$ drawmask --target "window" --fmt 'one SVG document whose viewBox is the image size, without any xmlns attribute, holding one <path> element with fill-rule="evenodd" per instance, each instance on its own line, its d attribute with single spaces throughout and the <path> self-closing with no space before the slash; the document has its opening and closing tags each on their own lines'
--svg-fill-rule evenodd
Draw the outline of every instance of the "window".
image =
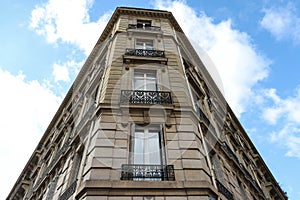
<svg viewBox="0 0 300 200">
<path fill-rule="evenodd" d="M 154 50 L 154 47 L 153 40 L 147 39 L 136 39 L 135 44 L 135 49 L 139 49 L 150 50 Z"/>
<path fill-rule="evenodd" d="M 71 173 L 69 179 L 69 185 L 70 185 L 75 182 L 77 181 L 77 176 L 78 178 L 79 171 L 81 164 L 81 163 L 83 156 L 83 148 L 81 148 L 77 153 L 76 151 L 75 157 L 74 155 L 72 166 Z"/>
<path fill-rule="evenodd" d="M 147 27 L 151 27 L 151 21 L 147 20 L 137 20 L 137 28 L 141 28 L 146 29 Z"/>
<path fill-rule="evenodd" d="M 134 132 L 132 136 L 132 160 L 133 164 L 157 165 L 161 165 L 162 163 L 162 153 L 161 149 L 162 147 L 161 140 L 160 131 L 158 126 L 150 126 L 148 127 L 136 127 Z"/>
<path fill-rule="evenodd" d="M 142 126 L 135 125 L 131 133 L 130 150 L 129 164 L 122 164 L 121 180 L 133 180 L 137 181 L 141 180 L 170 181 L 175 181 L 174 165 L 165 165 L 164 146 L 162 129 L 160 125 L 156 125 Z"/>
<path fill-rule="evenodd" d="M 133 84 L 134 86 L 134 90 L 154 91 L 157 91 L 157 84 L 156 71 L 154 70 L 135 70 L 134 73 L 134 80 Z"/>
<path fill-rule="evenodd" d="M 194 98 L 192 98 L 194 102 L 193 102 L 195 106 L 197 112 L 198 112 L 198 108 L 201 108 L 202 107 L 200 102 L 200 98 L 199 97 L 194 89 L 195 88 L 191 88 L 192 97 Z"/>
<path fill-rule="evenodd" d="M 243 200 L 246 200 L 247 199 L 246 192 L 244 186 L 239 179 L 237 179 L 239 187 L 241 194 Z"/>
</svg>

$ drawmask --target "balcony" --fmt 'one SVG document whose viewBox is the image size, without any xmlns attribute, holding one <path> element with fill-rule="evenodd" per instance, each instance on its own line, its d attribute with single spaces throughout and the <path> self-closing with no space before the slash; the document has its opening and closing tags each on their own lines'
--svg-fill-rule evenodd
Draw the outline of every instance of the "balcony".
<svg viewBox="0 0 300 200">
<path fill-rule="evenodd" d="M 122 90 L 121 93 L 120 103 L 123 104 L 163 104 L 170 104 L 174 103 L 172 101 L 171 92 L 156 91 L 152 91 L 132 90 Z"/>
<path fill-rule="evenodd" d="M 77 181 L 74 181 L 64 192 L 59 198 L 59 200 L 66 200 L 68 199 L 75 193 L 77 185 Z"/>
<path fill-rule="evenodd" d="M 161 27 L 156 26 L 152 26 L 148 25 L 149 26 L 144 26 L 140 24 L 128 24 L 128 28 L 126 29 L 136 29 L 140 30 L 155 31 L 161 31 Z"/>
<path fill-rule="evenodd" d="M 92 117 L 94 113 L 96 109 L 96 108 L 95 104 L 91 104 L 87 111 L 85 111 L 85 112 L 81 119 L 80 118 L 80 122 L 75 126 L 77 127 L 75 127 L 77 131 L 80 131 L 85 124 L 87 124 L 91 117 L 91 115 Z"/>
<path fill-rule="evenodd" d="M 225 141 L 224 143 L 223 141 L 224 146 L 226 150 L 230 156 L 231 157 L 238 163 L 239 163 L 238 158 L 232 150 Z"/>
<path fill-rule="evenodd" d="M 240 165 L 242 169 L 246 176 L 247 177 L 251 180 L 253 180 L 253 178 L 249 171 L 248 171 L 244 165 L 240 163 Z"/>
<path fill-rule="evenodd" d="M 164 51 L 157 50 L 151 49 L 135 49 L 127 48 L 125 51 L 125 55 L 128 56 L 135 56 L 152 57 L 156 57 L 165 58 L 165 54 Z"/>
<path fill-rule="evenodd" d="M 198 107 L 199 111 L 198 109 L 200 119 L 202 119 L 200 120 L 204 122 L 204 125 L 205 123 L 208 127 L 210 124 L 210 122 L 208 118 L 205 113 L 204 113 L 200 107 Z"/>
<path fill-rule="evenodd" d="M 216 179 L 216 183 L 217 185 L 218 191 L 222 194 L 229 200 L 234 200 L 233 195 L 223 184 Z"/>
<path fill-rule="evenodd" d="M 71 139 L 69 137 L 66 142 L 63 145 L 56 153 L 54 157 L 51 161 L 49 165 L 46 167 L 41 176 L 35 185 L 34 190 L 37 190 L 48 175 L 53 169 L 61 158 L 67 151 L 69 148 L 71 143 Z"/>
<path fill-rule="evenodd" d="M 167 166 L 161 165 L 152 165 L 132 164 L 122 164 L 121 180 L 134 180 L 141 181 L 145 180 L 160 181 L 175 181 L 174 166 L 172 165 L 165 165 Z"/>
</svg>

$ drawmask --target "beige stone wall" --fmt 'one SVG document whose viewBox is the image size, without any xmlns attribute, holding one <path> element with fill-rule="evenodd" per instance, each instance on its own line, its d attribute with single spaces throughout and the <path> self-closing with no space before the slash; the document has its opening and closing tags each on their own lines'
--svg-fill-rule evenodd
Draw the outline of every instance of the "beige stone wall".
<svg viewBox="0 0 300 200">
<path fill-rule="evenodd" d="M 285 199 L 280 188 L 231 110 L 184 34 L 173 31 L 180 28 L 168 12 L 136 11 L 132 8 L 130 12 L 122 8 L 118 15 L 114 15 L 114 20 L 101 38 L 102 43 L 98 43 L 89 57 L 66 99 L 48 128 L 39 145 L 11 193 L 8 199 L 49 199 L 51 195 L 54 200 L 66 195 L 65 199 L 98 200 L 195 200 L 228 199 L 230 194 L 236 199 L 275 199 Z M 130 137 L 133 133 L 135 124 L 156 124 L 161 128 L 163 151 L 163 165 L 174 165 L 175 181 L 145 181 L 121 180 L 121 165 L 130 163 Z M 156 70 L 159 91 L 171 92 L 173 103 L 165 105 L 139 104 L 120 104 L 121 90 L 133 90 L 134 69 Z M 125 48 L 135 48 L 135 42 L 138 38 L 153 39 L 154 48 L 165 52 L 165 58 L 154 57 L 124 56 Z M 152 20 L 152 26 L 159 26 L 162 30 L 128 30 L 128 24 L 136 24 L 138 20 Z M 192 87 L 197 87 L 201 108 L 207 119 L 200 115 L 192 95 Z M 271 190 L 275 191 L 275 196 L 270 194 Z M 80 159 L 80 166 L 76 168 Z"/>
</svg>

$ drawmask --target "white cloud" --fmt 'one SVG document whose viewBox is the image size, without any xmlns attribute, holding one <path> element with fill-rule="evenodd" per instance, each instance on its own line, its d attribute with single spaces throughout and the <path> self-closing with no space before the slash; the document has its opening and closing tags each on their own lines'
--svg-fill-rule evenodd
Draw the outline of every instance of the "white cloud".
<svg viewBox="0 0 300 200">
<path fill-rule="evenodd" d="M 15 76 L 6 71 L 3 71 L 0 67 L 0 89 L 1 93 L 0 104 L 0 121 L 2 122 L 0 128 L 1 135 L 0 146 L 0 157 L 1 163 L 5 163 L 0 170 L 0 176 L 3 181 L 0 182 L 2 190 L 0 197 L 0 199 L 5 199 L 9 192 L 38 143 L 38 141 L 41 137 L 54 114 L 57 109 L 61 99 L 54 94 L 44 85 L 35 80 L 31 81 L 26 81 L 25 76 L 21 73 Z"/>
<path fill-rule="evenodd" d="M 71 78 L 69 77 L 72 76 L 77 75 L 82 66 L 84 62 L 84 61 L 77 62 L 74 60 L 70 60 L 60 64 L 56 63 L 53 64 L 53 69 L 52 74 L 54 78 L 55 83 L 56 82 L 60 81 L 69 82 Z"/>
<path fill-rule="evenodd" d="M 261 26 L 272 34 L 277 40 L 290 39 L 298 43 L 300 42 L 300 17 L 297 16 L 295 8 L 293 4 L 289 3 L 286 7 L 274 7 L 266 9 L 263 9 L 264 15 L 261 21 L 260 22 Z"/>
<path fill-rule="evenodd" d="M 300 124 L 300 112 L 299 114 L 300 106 L 300 86 L 295 92 L 294 96 L 288 97 L 284 99 L 283 99 L 277 94 L 275 89 L 270 89 L 265 92 L 265 97 L 271 99 L 273 105 L 270 105 L 264 108 L 263 115 L 264 119 L 272 124 L 275 124 L 280 120 L 284 119 L 289 122 L 296 123 Z"/>
<path fill-rule="evenodd" d="M 100 35 L 106 24 L 111 13 L 106 13 L 95 22 L 91 22 L 88 12 L 89 8 L 92 6 L 93 2 L 92 0 L 79 0 L 75 1 L 71 0 L 49 0 L 46 4 L 40 5 L 35 7 L 31 14 L 31 20 L 30 27 L 35 30 L 39 34 L 45 36 L 49 43 L 55 43 L 60 40 L 63 42 L 72 44 L 78 46 L 82 50 L 88 55 L 92 49 Z"/>
<path fill-rule="evenodd" d="M 271 141 L 278 143 L 284 146 L 287 150 L 286 155 L 295 157 L 300 158 L 300 112 L 299 114 L 300 106 L 300 87 L 296 90 L 294 95 L 286 98 L 281 98 L 277 93 L 275 89 L 270 89 L 265 92 L 265 97 L 271 99 L 271 105 L 269 101 L 267 106 L 265 107 L 262 116 L 265 120 L 271 124 L 276 126 L 277 131 L 273 131 L 271 134 Z"/>
<path fill-rule="evenodd" d="M 69 82 L 70 80 L 68 69 L 66 65 L 60 65 L 56 63 L 53 66 L 53 74 L 55 82 L 62 81 Z"/>
<path fill-rule="evenodd" d="M 214 23 L 212 18 L 206 16 L 204 12 L 197 12 L 187 5 L 186 5 L 184 1 L 165 1 L 159 0 L 155 2 L 157 8 L 171 11 L 183 29 L 186 35 L 196 44 L 203 48 L 211 58 L 218 70 L 224 84 L 225 95 L 228 102 L 238 116 L 245 111 L 246 106 L 254 102 L 250 101 L 255 98 L 253 87 L 260 81 L 268 76 L 268 67 L 270 62 L 256 50 L 249 36 L 245 33 L 235 29 L 232 27 L 232 23 L 230 19 L 218 23 Z"/>
<path fill-rule="evenodd" d="M 271 133 L 271 141 L 274 142 L 278 143 L 285 147 L 287 150 L 288 151 L 284 154 L 287 156 L 292 157 L 296 157 L 300 159 L 300 127 L 298 124 L 292 123 L 284 123 L 284 124 L 279 131 L 275 131 Z"/>
</svg>

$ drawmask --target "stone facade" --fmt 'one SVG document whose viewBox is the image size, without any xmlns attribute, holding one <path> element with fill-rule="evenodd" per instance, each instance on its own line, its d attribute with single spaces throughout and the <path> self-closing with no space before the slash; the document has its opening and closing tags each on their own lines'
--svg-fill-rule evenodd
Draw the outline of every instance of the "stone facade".
<svg viewBox="0 0 300 200">
<path fill-rule="evenodd" d="M 222 94 L 171 13 L 166 11 L 120 7 L 116 9 L 110 20 L 50 124 L 7 198 L 9 200 L 26 199 L 65 200 L 69 199 L 92 200 L 162 200 L 271 199 L 288 199 L 279 186 L 227 103 Z"/>
</svg>

